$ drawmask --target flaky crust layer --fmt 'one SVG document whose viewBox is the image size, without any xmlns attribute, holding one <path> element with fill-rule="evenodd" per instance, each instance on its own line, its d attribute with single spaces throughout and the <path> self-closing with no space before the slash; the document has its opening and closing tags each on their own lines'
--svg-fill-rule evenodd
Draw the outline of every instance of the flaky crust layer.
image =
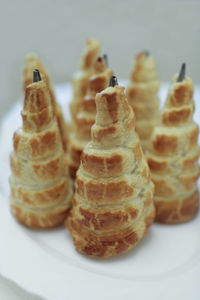
<svg viewBox="0 0 200 300">
<path fill-rule="evenodd" d="M 11 197 L 11 210 L 18 220 L 27 226 L 32 227 L 43 228 L 55 226 L 63 222 L 71 205 L 72 191 L 72 183 L 68 176 L 68 170 L 66 162 L 66 156 L 64 152 L 60 132 L 48 87 L 44 81 L 39 81 L 30 85 L 26 88 L 26 92 L 24 106 L 22 113 L 23 127 L 14 133 L 13 140 L 13 151 L 10 156 L 10 163 L 12 173 L 10 179 Z"/>
<path fill-rule="evenodd" d="M 149 146 L 151 134 L 158 121 L 159 115 L 159 99 L 157 95 L 160 86 L 160 82 L 158 78 L 154 59 L 148 53 L 144 51 L 139 53 L 136 57 L 134 64 L 133 70 L 131 74 L 131 82 L 128 86 L 126 92 L 129 103 L 133 109 L 136 117 L 136 131 L 140 138 L 143 149 L 145 153 Z"/>
<path fill-rule="evenodd" d="M 184 199 L 176 199 L 168 201 L 164 201 L 158 197 L 155 199 L 156 213 L 156 221 L 162 223 L 171 224 L 182 223 L 190 220 L 194 218 L 194 217 L 197 213 L 199 209 L 199 192 L 195 191 L 192 195 Z"/>
<path fill-rule="evenodd" d="M 147 155 L 147 159 L 151 172 L 152 179 L 155 185 L 156 221 L 163 223 L 181 223 L 192 219 L 197 213 L 199 205 L 199 195 L 197 185 L 197 181 L 200 175 L 200 170 L 198 162 L 200 151 L 198 144 L 198 138 L 199 130 L 198 126 L 193 120 L 194 105 L 192 97 L 193 95 L 193 86 L 190 78 L 186 78 L 181 82 L 174 82 L 169 91 L 168 96 L 162 114 L 161 122 L 154 130 L 151 141 L 151 146 Z"/>
<path fill-rule="evenodd" d="M 141 218 L 134 226 L 131 226 L 119 232 L 114 232 L 106 234 L 97 234 L 97 233 L 87 229 L 80 221 L 73 218 L 69 214 L 69 219 L 66 223 L 66 226 L 70 229 L 76 249 L 81 253 L 93 257 L 102 257 L 106 258 L 110 257 L 126 252 L 136 246 L 143 236 L 145 232 L 145 234 L 148 232 L 149 228 L 153 221 L 155 216 L 154 205 L 153 207 L 152 203 L 148 213 L 146 212 L 145 218 Z M 107 218 L 108 222 L 112 223 L 112 217 L 110 220 Z"/>
<path fill-rule="evenodd" d="M 38 211 L 31 210 L 24 207 L 22 209 L 21 205 L 15 204 L 17 203 L 12 203 L 11 206 L 11 211 L 16 218 L 24 225 L 31 228 L 47 228 L 54 227 L 63 223 L 66 218 L 67 215 L 70 208 L 70 207 L 63 205 L 63 208 L 62 205 L 59 209 L 51 210 L 53 209 L 47 210 L 38 214 Z"/>
<path fill-rule="evenodd" d="M 153 201 L 153 185 L 150 178 L 150 173 L 140 145 L 138 137 L 134 130 L 135 121 L 133 112 L 125 97 L 123 87 L 117 86 L 113 88 L 108 88 L 96 95 L 96 102 L 97 112 L 96 121 L 92 128 L 92 141 L 86 145 L 82 154 L 80 167 L 77 173 L 75 188 L 75 194 L 73 200 L 73 207 L 65 224 L 71 233 L 76 248 L 79 252 L 92 257 L 110 257 L 125 252 L 137 245 L 149 228 L 154 219 L 155 213 Z"/>
<path fill-rule="evenodd" d="M 49 89 L 51 99 L 53 108 L 54 108 L 57 121 L 61 136 L 64 150 L 66 153 L 67 149 L 68 139 L 68 134 L 67 125 L 64 118 L 62 110 L 56 99 L 55 94 L 50 78 L 45 69 L 43 64 L 38 56 L 34 54 L 30 54 L 26 56 L 25 63 L 23 71 L 23 87 L 25 92 L 26 92 L 26 88 L 31 84 L 32 84 L 33 71 L 35 69 L 39 69 L 41 76 L 43 81 L 45 81 Z M 46 116 L 44 116 L 40 118 L 42 119 L 40 120 L 46 120 Z M 42 112 L 43 114 L 46 112 Z"/>
<path fill-rule="evenodd" d="M 73 179 L 80 164 L 80 156 L 86 144 L 90 141 L 91 137 L 91 127 L 95 122 L 96 110 L 95 97 L 98 92 L 100 92 L 108 86 L 109 79 L 112 75 L 112 71 L 108 68 L 105 61 L 103 57 L 98 57 L 94 65 L 94 73 L 88 80 L 88 87 L 86 95 L 82 99 L 79 104 L 79 107 L 77 107 L 77 113 L 74 118 L 73 127 L 69 140 L 69 150 L 68 159 L 72 177 Z"/>
<path fill-rule="evenodd" d="M 81 61 L 80 70 L 78 71 L 74 74 L 72 82 L 73 86 L 73 97 L 70 106 L 70 107 L 72 119 L 73 121 L 78 112 L 80 104 L 82 100 L 86 94 L 88 87 L 88 78 L 94 74 L 94 65 L 98 55 L 99 55 L 100 49 L 100 45 L 98 41 L 94 39 L 88 39 L 86 42 L 86 47 L 81 57 Z"/>
</svg>

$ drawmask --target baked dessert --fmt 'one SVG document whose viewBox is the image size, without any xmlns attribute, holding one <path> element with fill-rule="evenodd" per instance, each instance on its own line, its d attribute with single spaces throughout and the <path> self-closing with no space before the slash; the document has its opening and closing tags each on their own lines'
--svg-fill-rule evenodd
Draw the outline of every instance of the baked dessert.
<svg viewBox="0 0 200 300">
<path fill-rule="evenodd" d="M 24 91 L 26 91 L 26 87 L 30 84 L 32 83 L 33 71 L 33 70 L 38 69 L 40 70 L 40 75 L 43 81 L 45 81 L 49 89 L 53 107 L 54 107 L 57 120 L 58 124 L 61 134 L 64 150 L 66 153 L 67 149 L 68 137 L 68 132 L 67 125 L 64 118 L 61 107 L 60 106 L 56 100 L 56 99 L 53 87 L 49 76 L 46 71 L 42 62 L 39 57 L 35 54 L 28 54 L 25 59 L 24 67 L 23 72 L 23 85 Z"/>
<path fill-rule="evenodd" d="M 112 76 L 110 85 L 112 85 L 96 95 L 96 106 L 97 110 L 96 121 L 92 128 L 91 133 L 92 139 L 84 149 L 81 159 L 80 167 L 77 173 L 75 192 L 72 209 L 69 214 L 66 224 L 72 236 L 76 249 L 81 253 L 94 257 L 111 257 L 126 251 L 135 246 L 141 239 L 148 230 L 154 218 L 153 192 L 154 188 L 150 178 L 149 168 L 143 154 L 138 137 L 134 130 L 135 124 L 134 114 L 124 94 L 124 87 L 120 86 L 116 86 L 116 77 Z"/>
<path fill-rule="evenodd" d="M 159 117 L 159 99 L 157 94 L 160 87 L 160 83 L 157 72 L 156 67 L 155 61 L 148 51 L 141 51 L 136 57 L 130 79 L 131 81 L 127 88 L 127 96 L 129 103 L 132 107 L 135 113 L 136 119 L 136 131 L 139 135 L 144 152 L 147 150 L 150 140 L 151 135 Z"/>
<path fill-rule="evenodd" d="M 64 150 L 63 150 L 61 137 L 56 118 L 49 89 L 45 81 L 41 79 L 40 74 L 38 70 L 34 70 L 34 82 L 26 87 L 24 106 L 21 114 L 23 123 L 22 127 L 14 133 L 13 142 L 14 150 L 11 154 L 10 158 L 12 174 L 10 178 L 11 196 L 11 208 L 13 213 L 19 221 L 28 226 L 42 228 L 51 227 L 59 224 L 63 222 L 71 205 L 72 191 L 72 185 L 71 180 L 68 175 L 68 170 L 66 166 Z"/>
<path fill-rule="evenodd" d="M 94 73 L 94 64 L 99 54 L 100 50 L 100 45 L 98 41 L 94 39 L 88 39 L 86 42 L 86 48 L 83 53 L 81 59 L 81 61 L 80 70 L 75 73 L 72 81 L 73 87 L 73 96 L 72 101 L 70 105 L 72 120 L 73 121 L 76 116 L 77 113 L 79 108 L 79 104 L 80 104 L 87 91 L 88 85 L 88 80 L 90 76 Z"/>
<path fill-rule="evenodd" d="M 111 69 L 107 67 L 107 62 L 105 58 L 100 56 L 96 60 L 94 67 L 93 74 L 88 80 L 88 89 L 86 95 L 82 99 L 79 105 L 79 109 L 76 114 L 71 132 L 69 138 L 69 144 L 68 163 L 71 176 L 75 179 L 76 172 L 79 167 L 80 161 L 80 157 L 84 147 L 90 141 L 91 137 L 91 126 L 94 124 L 96 115 L 96 109 L 95 98 L 96 94 L 106 88 L 109 84 L 109 80 L 113 73 Z"/>
<path fill-rule="evenodd" d="M 185 65 L 183 64 L 181 71 L 178 77 L 176 76 L 174 81 L 169 91 L 165 105 L 162 112 L 160 124 L 154 130 L 151 141 L 151 147 L 149 153 L 147 153 L 147 158 L 151 171 L 152 179 L 155 185 L 156 221 L 163 223 L 179 223 L 187 221 L 194 217 L 198 211 L 199 201 L 199 196 L 197 184 L 197 180 L 200 174 L 200 170 L 198 162 L 200 151 L 198 144 L 198 134 L 199 130 L 198 126 L 193 119 L 194 108 L 193 93 L 193 85 L 192 81 L 189 77 L 185 77 Z"/>
</svg>

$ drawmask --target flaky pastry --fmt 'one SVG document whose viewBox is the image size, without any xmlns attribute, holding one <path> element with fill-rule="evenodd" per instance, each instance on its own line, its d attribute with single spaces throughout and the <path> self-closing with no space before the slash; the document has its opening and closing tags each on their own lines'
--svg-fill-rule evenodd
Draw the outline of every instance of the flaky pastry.
<svg viewBox="0 0 200 300">
<path fill-rule="evenodd" d="M 53 107 L 55 110 L 55 112 L 58 124 L 61 134 L 64 149 L 65 153 L 67 149 L 68 137 L 68 130 L 67 125 L 64 118 L 62 110 L 56 99 L 54 91 L 49 75 L 48 75 L 42 62 L 39 57 L 35 54 L 28 54 L 25 59 L 24 67 L 23 72 L 23 83 L 24 91 L 25 91 L 27 86 L 32 83 L 33 70 L 35 69 L 39 69 L 40 71 L 41 77 L 43 81 L 45 81 L 49 89 L 50 94 Z"/>
<path fill-rule="evenodd" d="M 88 87 L 87 92 L 85 96 L 79 104 L 79 108 L 75 118 L 74 119 L 73 126 L 69 138 L 69 146 L 68 161 L 70 173 L 73 179 L 75 178 L 76 172 L 79 167 L 80 161 L 80 157 L 84 147 L 90 141 L 91 137 L 91 126 L 95 123 L 96 111 L 95 97 L 97 93 L 103 90 L 108 86 L 109 80 L 113 73 L 108 67 L 104 57 L 98 57 L 94 65 L 94 73 L 88 80 Z"/>
<path fill-rule="evenodd" d="M 97 110 L 96 121 L 92 128 L 92 139 L 84 149 L 81 159 L 81 163 L 77 175 L 73 204 L 73 208 L 69 214 L 66 224 L 71 233 L 76 249 L 80 252 L 89 256 L 96 257 L 111 257 L 126 251 L 135 246 L 141 239 L 148 230 L 154 218 L 153 192 L 154 188 L 150 178 L 149 168 L 143 154 L 138 137 L 134 130 L 135 126 L 135 120 L 133 111 L 128 103 L 124 93 L 124 87 L 120 86 L 109 87 L 96 95 L 96 106 Z M 115 76 L 113 76 L 111 81 L 114 81 Z"/>
<path fill-rule="evenodd" d="M 151 147 L 147 154 L 147 158 L 150 168 L 153 181 L 155 185 L 156 221 L 163 223 L 180 223 L 189 220 L 195 216 L 198 210 L 199 202 L 199 195 L 197 185 L 197 180 L 200 174 L 200 169 L 198 164 L 198 160 L 200 153 L 200 149 L 198 145 L 198 136 L 199 130 L 198 126 L 193 119 L 194 108 L 193 93 L 193 84 L 191 78 L 183 76 L 184 70 L 184 64 L 177 81 L 177 75 L 169 91 L 165 105 L 162 112 L 160 124 L 154 130 L 151 140 Z"/>
<path fill-rule="evenodd" d="M 68 175 L 68 170 L 65 161 L 65 154 L 63 149 L 61 137 L 56 118 L 49 89 L 45 81 L 40 78 L 39 70 L 34 70 L 34 82 L 26 87 L 24 106 L 21 114 L 22 116 L 23 126 L 14 133 L 13 142 L 14 151 L 11 154 L 10 158 L 12 174 L 10 178 L 11 196 L 11 209 L 16 218 L 29 227 L 36 227 L 43 228 L 55 226 L 63 222 L 66 217 L 71 204 L 72 192 L 72 185 L 71 180 Z"/>
<path fill-rule="evenodd" d="M 131 81 L 127 88 L 127 96 L 129 103 L 132 107 L 135 113 L 136 119 L 136 131 L 139 135 L 144 152 L 148 149 L 150 138 L 154 128 L 158 120 L 159 114 L 159 99 L 157 94 L 160 86 L 160 82 L 158 76 L 154 59 L 148 52 L 144 51 L 139 53 L 136 57 L 134 64 L 133 70 L 130 77 Z"/>
<path fill-rule="evenodd" d="M 83 53 L 81 59 L 80 70 L 75 73 L 72 81 L 73 87 L 73 96 L 72 101 L 70 105 L 71 110 L 72 122 L 76 116 L 79 109 L 79 106 L 81 102 L 87 91 L 88 85 L 88 80 L 91 75 L 94 74 L 94 65 L 97 57 L 98 57 L 100 50 L 100 45 L 98 41 L 94 39 L 88 39 L 87 41 L 86 48 Z"/>
</svg>

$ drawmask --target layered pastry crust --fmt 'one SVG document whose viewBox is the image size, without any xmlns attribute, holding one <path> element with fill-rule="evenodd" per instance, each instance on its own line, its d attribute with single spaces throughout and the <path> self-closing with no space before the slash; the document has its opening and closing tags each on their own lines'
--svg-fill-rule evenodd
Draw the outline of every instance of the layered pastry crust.
<svg viewBox="0 0 200 300">
<path fill-rule="evenodd" d="M 35 69 L 39 69 L 41 76 L 43 81 L 45 81 L 49 89 L 50 94 L 53 107 L 54 108 L 56 117 L 61 135 L 62 139 L 63 147 L 65 152 L 67 151 L 68 137 L 68 126 L 65 121 L 61 107 L 56 100 L 56 99 L 53 87 L 49 76 L 46 71 L 42 62 L 38 56 L 34 54 L 28 54 L 26 57 L 23 72 L 23 85 L 24 91 L 26 91 L 26 87 L 30 84 L 32 83 L 33 71 Z"/>
<path fill-rule="evenodd" d="M 78 71 L 74 74 L 72 82 L 73 86 L 73 96 L 72 101 L 70 105 L 72 120 L 73 121 L 76 116 L 78 112 L 80 103 L 81 103 L 83 98 L 86 94 L 88 86 L 88 78 L 94 74 L 94 65 L 100 51 L 100 45 L 98 41 L 94 39 L 88 39 L 86 43 L 86 47 L 82 55 L 81 59 L 80 70 Z"/>
<path fill-rule="evenodd" d="M 199 202 L 199 197 L 197 185 L 197 181 L 200 174 L 200 170 L 198 160 L 200 153 L 200 149 L 198 145 L 198 134 L 199 130 L 197 125 L 193 119 L 194 105 L 193 98 L 193 85 L 190 78 L 186 78 L 181 82 L 174 82 L 169 91 L 167 99 L 161 117 L 162 119 L 160 123 L 155 129 L 152 136 L 150 151 L 147 154 L 147 158 L 150 168 L 153 181 L 155 185 L 156 220 L 162 223 L 180 223 L 189 220 L 195 216 L 198 210 Z"/>
<path fill-rule="evenodd" d="M 136 130 L 140 138 L 143 149 L 145 153 L 149 146 L 150 138 L 154 128 L 158 121 L 159 113 L 159 99 L 157 95 L 160 86 L 160 82 L 158 76 L 154 59 L 148 52 L 143 51 L 139 53 L 136 57 L 132 73 L 131 74 L 131 81 L 127 88 L 127 96 L 129 103 L 132 107 L 135 113 L 136 119 Z"/>
<path fill-rule="evenodd" d="M 97 110 L 96 121 L 91 130 L 92 141 L 87 144 L 82 154 L 80 167 L 77 173 L 75 192 L 73 200 L 73 207 L 66 222 L 66 224 L 72 235 L 75 246 L 78 251 L 89 256 L 98 257 L 108 257 L 116 255 L 129 250 L 136 245 L 148 230 L 154 218 L 153 192 L 154 188 L 150 178 L 150 172 L 142 151 L 138 137 L 134 130 L 135 124 L 134 114 L 126 99 L 124 92 L 124 88 L 120 86 L 109 87 L 96 95 L 96 104 Z"/>
<path fill-rule="evenodd" d="M 86 144 L 90 141 L 91 137 L 91 128 L 95 121 L 96 113 L 96 109 L 95 98 L 96 94 L 106 88 L 108 85 L 109 80 L 113 73 L 107 66 L 104 57 L 98 57 L 94 65 L 94 73 L 88 80 L 88 87 L 86 95 L 82 99 L 82 100 L 79 104 L 79 108 L 77 109 L 77 113 L 74 119 L 72 130 L 69 139 L 69 146 L 68 161 L 70 173 L 73 179 L 75 178 L 76 172 L 79 167 L 80 163 L 80 157 L 83 150 Z"/>
<path fill-rule="evenodd" d="M 14 133 L 13 142 L 14 149 L 10 157 L 10 162 L 12 173 L 10 178 L 11 196 L 11 208 L 14 215 L 24 224 L 30 227 L 36 227 L 43 228 L 55 226 L 63 222 L 66 217 L 71 204 L 72 192 L 72 184 L 68 174 L 68 170 L 66 165 L 65 154 L 63 149 L 61 137 L 55 115 L 55 111 L 52 105 L 51 95 L 45 81 L 38 81 L 27 86 L 25 96 L 24 106 L 22 113 L 23 126 Z"/>
</svg>

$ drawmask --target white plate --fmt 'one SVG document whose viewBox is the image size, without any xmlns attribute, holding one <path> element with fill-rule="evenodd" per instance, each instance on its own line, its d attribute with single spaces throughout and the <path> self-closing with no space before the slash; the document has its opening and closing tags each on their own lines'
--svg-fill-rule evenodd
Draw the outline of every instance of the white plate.
<svg viewBox="0 0 200 300">
<path fill-rule="evenodd" d="M 139 244 L 134 250 L 111 259 L 91 259 L 77 253 L 74 248 L 68 232 L 62 227 L 51 230 L 29 230 L 18 223 L 11 215 L 9 211 L 9 194 L 8 177 L 10 172 L 9 167 L 9 154 L 12 148 L 12 135 L 15 129 L 21 125 L 20 114 L 21 104 L 17 103 L 5 117 L 2 123 L 0 134 L 0 199 L 0 254 L 0 273 L 16 282 L 25 289 L 48 299 L 88 299 L 122 299 L 153 299 L 199 299 L 200 291 L 199 281 L 200 271 L 200 215 L 190 222 L 179 225 L 170 226 L 154 224 L 150 232 Z M 70 85 L 60 85 L 57 89 L 58 98 L 63 107 L 67 118 L 69 118 L 68 104 L 71 97 Z M 166 94 L 167 85 L 163 85 L 161 92 L 162 100 Z M 200 105 L 197 104 L 195 118 L 200 114 Z M 197 88 L 195 98 L 199 99 L 200 93 Z"/>
</svg>

